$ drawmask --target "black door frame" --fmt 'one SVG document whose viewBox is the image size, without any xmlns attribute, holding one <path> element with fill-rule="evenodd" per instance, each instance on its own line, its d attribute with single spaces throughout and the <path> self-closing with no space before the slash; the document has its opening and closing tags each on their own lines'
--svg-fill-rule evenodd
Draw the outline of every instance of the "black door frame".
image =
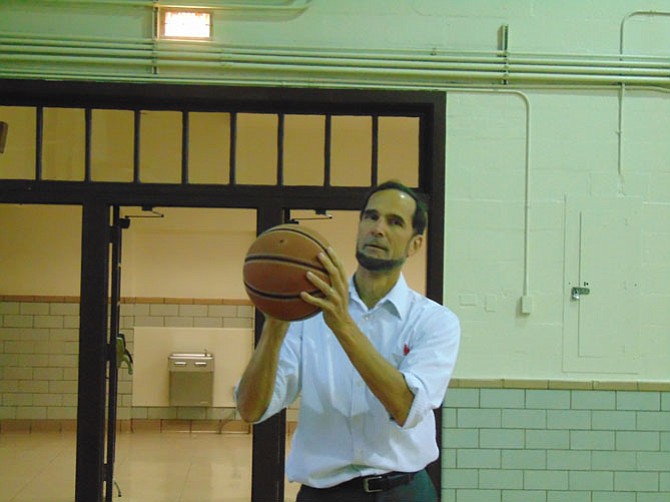
<svg viewBox="0 0 670 502">
<path fill-rule="evenodd" d="M 102 502 L 104 471 L 108 293 L 109 277 L 110 210 L 114 206 L 135 206 L 249 208 L 257 210 L 257 228 L 259 232 L 280 222 L 285 209 L 305 209 L 324 207 L 333 210 L 357 210 L 368 187 L 301 186 L 203 185 L 177 184 L 46 181 L 37 176 L 34 180 L 0 180 L 0 203 L 68 204 L 81 206 L 83 211 L 77 429 L 76 502 Z M 429 232 L 427 238 L 426 292 L 428 297 L 440 303 L 443 299 L 445 199 L 445 132 L 446 100 L 443 92 L 309 89 L 156 84 L 141 84 L 0 79 L 0 105 L 11 106 L 167 110 L 286 113 L 410 115 L 420 117 L 419 192 L 425 195 L 429 210 Z M 281 502 L 284 496 L 284 460 L 285 414 L 280 415 L 253 428 L 252 501 Z M 428 468 L 440 493 L 440 468 L 439 459 Z M 438 409 L 436 434 L 441 445 L 441 413 Z M 257 337 L 261 325 L 256 322 Z"/>
</svg>

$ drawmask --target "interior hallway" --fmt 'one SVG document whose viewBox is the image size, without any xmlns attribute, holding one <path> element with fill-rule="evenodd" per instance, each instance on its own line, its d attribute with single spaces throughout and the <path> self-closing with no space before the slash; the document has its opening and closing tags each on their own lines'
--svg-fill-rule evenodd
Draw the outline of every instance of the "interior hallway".
<svg viewBox="0 0 670 502">
<path fill-rule="evenodd" d="M 121 502 L 249 502 L 251 487 L 251 434 L 184 433 L 178 432 L 135 432 L 118 434 L 115 477 L 122 495 L 119 499 L 116 487 L 113 499 Z M 76 439 L 75 432 L 61 432 L 28 433 L 0 433 L 0 502 L 74 502 L 74 482 Z M 299 485 L 286 482 L 286 502 L 294 502 Z"/>
</svg>

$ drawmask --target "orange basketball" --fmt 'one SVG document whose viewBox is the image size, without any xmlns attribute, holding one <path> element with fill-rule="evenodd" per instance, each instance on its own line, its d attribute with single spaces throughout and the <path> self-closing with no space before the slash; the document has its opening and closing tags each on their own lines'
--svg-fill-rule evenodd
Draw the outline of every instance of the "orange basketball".
<svg viewBox="0 0 670 502">
<path fill-rule="evenodd" d="M 303 301 L 300 297 L 300 292 L 305 291 L 316 296 L 324 296 L 306 277 L 306 272 L 311 271 L 330 285 L 329 275 L 318 258 L 318 254 L 326 251 L 329 244 L 324 237 L 314 230 L 295 224 L 285 224 L 270 228 L 257 237 L 250 247 L 246 255 L 243 270 L 244 283 L 247 294 L 257 308 L 271 317 L 287 321 L 305 319 L 318 313 L 318 308 Z"/>
</svg>

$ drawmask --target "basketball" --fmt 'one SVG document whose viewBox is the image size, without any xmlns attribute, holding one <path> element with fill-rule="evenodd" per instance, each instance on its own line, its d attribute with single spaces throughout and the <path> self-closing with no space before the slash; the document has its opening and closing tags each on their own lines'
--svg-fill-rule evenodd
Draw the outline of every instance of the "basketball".
<svg viewBox="0 0 670 502">
<path fill-rule="evenodd" d="M 318 254 L 326 251 L 329 244 L 324 237 L 314 230 L 295 224 L 283 224 L 271 228 L 259 235 L 247 251 L 243 268 L 244 286 L 249 297 L 256 307 L 264 313 L 277 319 L 289 321 L 305 319 L 318 313 L 319 308 L 303 301 L 300 297 L 300 292 L 305 291 L 315 296 L 324 296 L 306 277 L 306 273 L 311 271 L 330 285 L 330 280 L 327 272 L 318 258 Z"/>
</svg>

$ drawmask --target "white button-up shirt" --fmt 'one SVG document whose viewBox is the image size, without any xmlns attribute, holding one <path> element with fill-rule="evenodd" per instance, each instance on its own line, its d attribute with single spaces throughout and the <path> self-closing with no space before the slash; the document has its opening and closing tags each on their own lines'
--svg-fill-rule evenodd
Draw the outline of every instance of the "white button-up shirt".
<svg viewBox="0 0 670 502">
<path fill-rule="evenodd" d="M 332 486 L 355 477 L 394 471 L 411 472 L 419 471 L 438 457 L 438 450 L 433 409 L 441 406 L 455 365 L 460 339 L 460 325 L 455 313 L 410 289 L 402 275 L 393 289 L 370 310 L 361 300 L 351 279 L 349 287 L 349 309 L 353 319 L 379 352 L 401 372 L 415 397 L 404 426 L 400 427 L 366 385 L 348 358 L 335 336 L 325 323 L 321 314 L 306 320 L 292 323 L 281 348 L 275 388 L 269 407 L 259 421 L 269 418 L 301 397 L 299 417 L 286 466 L 286 473 L 289 480 L 320 488 Z"/>
</svg>

